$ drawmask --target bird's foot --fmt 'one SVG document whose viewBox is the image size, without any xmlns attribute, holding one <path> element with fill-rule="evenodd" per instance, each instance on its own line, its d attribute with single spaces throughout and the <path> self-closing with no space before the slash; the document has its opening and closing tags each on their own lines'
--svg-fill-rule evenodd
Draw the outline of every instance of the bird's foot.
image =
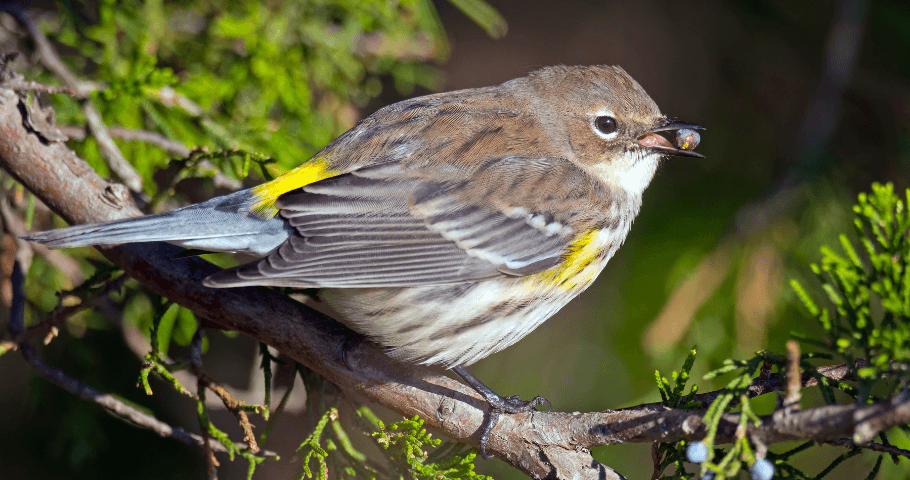
<svg viewBox="0 0 910 480">
<path fill-rule="evenodd" d="M 540 395 L 529 401 L 521 401 L 518 395 L 507 397 L 500 396 L 487 387 L 463 367 L 459 366 L 451 369 L 484 398 L 491 408 L 480 428 L 479 450 L 482 458 L 487 459 L 493 458 L 485 452 L 490 440 L 491 433 L 498 421 L 500 414 L 511 414 L 522 413 L 534 410 L 539 405 L 547 405 L 549 412 L 552 408 L 551 403 Z"/>
<path fill-rule="evenodd" d="M 537 396 L 533 399 L 529 401 L 521 401 L 518 395 L 507 397 L 502 397 L 496 394 L 493 398 L 485 398 L 491 407 L 489 414 L 481 426 L 481 434 L 479 442 L 479 446 L 481 457 L 488 460 L 493 457 L 487 454 L 486 448 L 489 443 L 492 430 L 498 422 L 499 414 L 511 414 L 522 413 L 534 410 L 539 405 L 547 405 L 549 412 L 552 408 L 551 403 L 543 397 Z"/>
<path fill-rule="evenodd" d="M 507 413 L 512 414 L 517 413 L 521 413 L 534 410 L 536 406 L 543 405 L 547 405 L 549 412 L 552 408 L 551 403 L 544 397 L 538 396 L 529 401 L 521 401 L 518 395 L 507 397 L 496 396 L 493 402 L 487 399 L 493 409 L 497 410 L 501 413 Z"/>
</svg>

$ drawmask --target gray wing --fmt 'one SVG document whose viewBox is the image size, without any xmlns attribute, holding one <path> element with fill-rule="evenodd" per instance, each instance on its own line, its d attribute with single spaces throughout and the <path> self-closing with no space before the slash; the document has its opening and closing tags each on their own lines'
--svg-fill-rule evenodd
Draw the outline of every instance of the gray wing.
<svg viewBox="0 0 910 480">
<path fill-rule="evenodd" d="M 458 193 L 466 187 L 466 182 L 433 181 L 417 177 L 396 164 L 367 168 L 305 186 L 280 197 L 276 205 L 295 233 L 266 258 L 221 272 L 209 278 L 206 283 L 215 287 L 250 285 L 309 287 L 397 287 L 465 282 L 506 275 L 519 276 L 546 270 L 559 262 L 571 240 L 569 231 L 555 222 L 547 212 L 530 212 L 523 208 L 499 209 L 466 200 Z"/>
</svg>

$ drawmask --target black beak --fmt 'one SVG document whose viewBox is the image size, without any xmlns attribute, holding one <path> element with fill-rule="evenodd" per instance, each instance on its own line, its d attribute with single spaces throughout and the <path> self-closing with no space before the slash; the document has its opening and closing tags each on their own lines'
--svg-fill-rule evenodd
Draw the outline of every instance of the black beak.
<svg viewBox="0 0 910 480">
<path fill-rule="evenodd" d="M 657 134 L 658 132 L 673 131 L 684 129 L 695 130 L 706 130 L 702 126 L 678 120 L 662 117 L 656 123 L 654 127 L 644 132 L 638 139 L 639 143 L 654 152 L 664 155 L 684 157 L 705 158 L 704 155 L 697 153 L 692 150 L 679 148 L 674 146 Z"/>
</svg>

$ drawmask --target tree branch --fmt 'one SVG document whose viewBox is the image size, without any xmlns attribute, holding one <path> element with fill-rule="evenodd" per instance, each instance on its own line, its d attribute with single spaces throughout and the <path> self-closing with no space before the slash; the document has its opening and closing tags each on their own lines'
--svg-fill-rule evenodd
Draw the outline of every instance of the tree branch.
<svg viewBox="0 0 910 480">
<path fill-rule="evenodd" d="M 140 141 L 153 144 L 158 146 L 167 152 L 180 157 L 186 157 L 190 155 L 191 150 L 181 143 L 167 138 L 163 135 L 153 132 L 141 130 L 136 130 L 119 127 L 110 127 L 108 130 L 111 136 L 124 140 L 131 141 Z M 88 133 L 85 128 L 77 126 L 57 126 L 61 131 L 71 139 L 82 141 L 86 138 Z"/>
<path fill-rule="evenodd" d="M 155 132 L 129 129 L 121 127 L 110 127 L 108 131 L 112 137 L 130 141 L 139 141 L 156 145 L 170 154 L 184 158 L 189 156 L 193 152 L 182 143 L 168 138 Z M 242 182 L 232 179 L 220 171 L 208 159 L 203 159 L 199 164 L 204 168 L 216 171 L 213 180 L 216 187 L 234 190 L 243 188 Z M 57 126 L 59 130 L 69 138 L 81 141 L 87 137 L 87 129 L 77 126 Z"/>
</svg>

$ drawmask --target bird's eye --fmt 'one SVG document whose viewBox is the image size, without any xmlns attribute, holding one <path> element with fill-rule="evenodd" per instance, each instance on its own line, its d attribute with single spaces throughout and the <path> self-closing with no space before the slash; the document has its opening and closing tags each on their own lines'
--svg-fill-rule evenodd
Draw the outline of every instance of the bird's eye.
<svg viewBox="0 0 910 480">
<path fill-rule="evenodd" d="M 607 116 L 600 116 L 595 118 L 595 126 L 597 130 L 603 134 L 609 135 L 614 133 L 618 130 L 618 125 L 614 117 Z"/>
</svg>

